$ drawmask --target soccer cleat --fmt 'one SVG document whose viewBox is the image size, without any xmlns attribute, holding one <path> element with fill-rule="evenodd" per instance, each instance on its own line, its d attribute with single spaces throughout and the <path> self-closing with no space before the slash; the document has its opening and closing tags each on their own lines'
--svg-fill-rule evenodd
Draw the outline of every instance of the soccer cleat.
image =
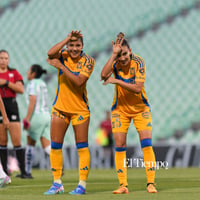
<svg viewBox="0 0 200 200">
<path fill-rule="evenodd" d="M 8 175 L 8 180 L 6 184 L 9 185 L 7 184 L 11 184 L 11 179 Z"/>
<path fill-rule="evenodd" d="M 9 176 L 7 176 L 5 177 L 0 179 L 0 188 L 2 188 L 6 186 L 8 183 L 9 185 L 9 180 L 11 183 L 11 180 Z"/>
<path fill-rule="evenodd" d="M 129 193 L 128 188 L 122 185 L 118 188 L 118 189 L 113 191 L 113 194 L 128 194 Z"/>
<path fill-rule="evenodd" d="M 85 194 L 85 188 L 83 186 L 79 185 L 72 191 L 68 193 L 72 195 L 81 195 Z"/>
<path fill-rule="evenodd" d="M 151 183 L 147 185 L 147 192 L 150 193 L 157 193 L 157 191 L 155 187 L 155 184 Z"/>
<path fill-rule="evenodd" d="M 49 195 L 60 194 L 64 193 L 64 188 L 62 184 L 61 182 L 61 184 L 54 182 L 53 184 L 48 191 L 44 192 L 44 195 Z"/>
<path fill-rule="evenodd" d="M 25 174 L 17 174 L 16 176 L 17 178 L 28 179 L 33 179 L 32 175 L 27 173 Z"/>
</svg>

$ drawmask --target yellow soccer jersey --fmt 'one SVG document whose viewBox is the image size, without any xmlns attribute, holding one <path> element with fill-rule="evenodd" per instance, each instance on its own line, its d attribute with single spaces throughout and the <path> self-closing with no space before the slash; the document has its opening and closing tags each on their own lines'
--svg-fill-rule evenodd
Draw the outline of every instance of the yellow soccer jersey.
<svg viewBox="0 0 200 200">
<path fill-rule="evenodd" d="M 63 112 L 70 113 L 74 113 L 89 112 L 89 107 L 88 100 L 87 96 L 86 83 L 82 86 L 78 87 L 75 85 L 69 80 L 67 78 L 62 71 L 63 70 L 57 70 L 57 76 L 58 78 L 57 83 L 57 87 L 55 97 L 53 104 L 54 107 L 59 110 Z M 71 72 L 75 75 L 83 74 L 84 76 L 89 77 L 93 71 L 95 62 L 94 59 L 83 52 L 81 52 L 81 57 L 78 62 L 74 62 L 70 57 L 67 51 L 67 50 L 62 49 L 60 53 L 60 60 L 63 65 Z"/>
<path fill-rule="evenodd" d="M 115 93 L 112 106 L 112 111 L 117 110 L 125 114 L 131 115 L 132 114 L 138 113 L 144 111 L 144 110 L 147 106 L 150 107 L 146 94 L 144 86 L 143 85 L 142 91 L 141 93 L 137 93 L 131 92 L 127 90 L 116 84 L 115 87 Z M 144 82 L 145 82 L 146 72 L 146 66 L 144 60 L 139 56 L 132 54 L 131 57 L 130 67 L 128 69 L 124 69 L 120 66 L 118 62 L 113 62 L 112 68 L 115 79 L 119 79 L 127 83 Z"/>
</svg>

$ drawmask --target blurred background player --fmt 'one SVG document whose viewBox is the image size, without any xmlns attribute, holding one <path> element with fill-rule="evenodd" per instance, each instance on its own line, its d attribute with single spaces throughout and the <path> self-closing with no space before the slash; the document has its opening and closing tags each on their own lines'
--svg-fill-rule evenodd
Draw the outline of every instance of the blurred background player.
<svg viewBox="0 0 200 200">
<path fill-rule="evenodd" d="M 107 110 L 105 113 L 106 117 L 105 118 L 100 124 L 100 128 L 106 131 L 108 140 L 108 144 L 105 146 L 109 147 L 112 147 L 113 143 L 112 132 L 111 122 L 110 115 L 110 111 Z"/>
<path fill-rule="evenodd" d="M 104 80 L 104 85 L 111 84 L 115 84 L 115 91 L 112 108 L 111 118 L 112 126 L 112 130 L 114 135 L 115 145 L 115 164 L 118 177 L 120 185 L 119 189 L 113 191 L 113 194 L 117 194 L 128 193 L 127 173 L 126 158 L 126 140 L 128 128 L 130 123 L 132 119 L 139 135 L 141 145 L 143 152 L 147 178 L 147 191 L 150 193 L 158 193 L 154 185 L 155 177 L 155 157 L 154 152 L 152 146 L 152 121 L 150 108 L 144 87 L 144 85 L 146 74 L 146 66 L 144 61 L 141 57 L 131 53 L 131 49 L 126 39 L 124 39 L 124 33 L 119 33 L 115 42 L 115 44 L 112 40 L 112 45 L 113 49 L 110 57 L 104 67 L 101 73 L 101 79 Z M 114 74 L 114 78 L 110 76 L 112 72 Z"/>
<path fill-rule="evenodd" d="M 16 176 L 23 178 L 28 178 L 26 173 L 25 170 L 25 161 L 24 150 L 21 145 L 21 129 L 20 120 L 17 102 L 16 99 L 16 94 L 18 93 L 23 94 L 24 90 L 23 79 L 20 73 L 15 69 L 13 69 L 8 66 L 9 62 L 9 55 L 7 51 L 5 50 L 0 50 L 0 92 L 6 111 L 8 118 L 10 122 L 9 127 L 9 131 L 12 143 L 16 152 L 16 156 L 18 161 L 21 173 L 21 174 Z M 0 115 L 0 155 L 1 161 L 4 171 L 8 174 L 7 164 L 8 156 L 8 151 L 7 147 L 8 139 L 7 131 L 2 123 L 3 121 L 2 115 Z"/>
<path fill-rule="evenodd" d="M 27 139 L 27 144 L 25 156 L 26 166 L 26 171 L 30 178 L 32 177 L 32 166 L 34 155 L 34 149 L 36 142 L 40 139 L 42 147 L 47 154 L 50 155 L 50 115 L 48 107 L 48 99 L 47 88 L 46 84 L 41 78 L 42 74 L 46 74 L 48 72 L 39 65 L 37 64 L 33 64 L 29 69 L 27 73 L 27 78 L 29 82 L 26 89 L 26 99 L 28 104 L 28 108 L 26 116 L 23 120 L 23 124 L 24 128 L 28 132 Z"/>
<path fill-rule="evenodd" d="M 5 109 L 1 96 L 0 97 L 0 111 L 2 115 L 3 119 L 3 125 L 5 129 L 8 129 L 9 127 L 9 122 Z M 0 165 L 0 188 L 4 187 L 4 186 L 10 182 L 11 182 L 11 180 L 9 176 L 5 173 L 1 167 Z"/>
<path fill-rule="evenodd" d="M 63 161 L 62 154 L 62 148 L 65 134 L 68 128 L 70 121 L 72 121 L 72 125 L 74 130 L 76 145 L 78 151 L 79 161 L 79 185 L 72 191 L 68 194 L 77 195 L 85 194 L 86 186 L 86 182 L 90 167 L 90 155 L 88 147 L 88 130 L 90 118 L 90 113 L 87 96 L 86 83 L 90 76 L 93 70 L 95 62 L 93 58 L 83 52 L 83 37 L 80 31 L 71 31 L 66 38 L 52 47 L 48 52 L 48 57 L 47 62 L 51 65 L 57 68 L 58 83 L 54 102 L 53 103 L 51 123 L 51 148 L 50 159 L 53 176 L 53 184 L 50 189 L 43 194 L 55 194 L 64 192 L 64 188 L 61 179 Z M 67 50 L 62 48 L 66 45 Z"/>
<path fill-rule="evenodd" d="M 106 110 L 105 114 L 105 118 L 100 124 L 96 134 L 96 143 L 99 145 L 103 147 L 104 153 L 104 165 L 106 168 L 113 167 L 114 163 L 113 162 L 113 144 L 112 129 L 110 115 L 110 111 L 108 110 Z"/>
</svg>

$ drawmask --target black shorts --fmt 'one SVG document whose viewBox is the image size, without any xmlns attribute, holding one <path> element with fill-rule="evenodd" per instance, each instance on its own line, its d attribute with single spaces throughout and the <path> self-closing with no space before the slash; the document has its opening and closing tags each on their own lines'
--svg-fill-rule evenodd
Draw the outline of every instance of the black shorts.
<svg viewBox="0 0 200 200">
<path fill-rule="evenodd" d="M 20 122 L 19 112 L 18 110 L 18 106 L 16 100 L 16 98 L 2 98 L 2 99 L 4 103 L 5 108 L 8 118 L 10 122 Z M 3 121 L 2 113 L 0 111 L 0 123 L 4 122 Z"/>
</svg>

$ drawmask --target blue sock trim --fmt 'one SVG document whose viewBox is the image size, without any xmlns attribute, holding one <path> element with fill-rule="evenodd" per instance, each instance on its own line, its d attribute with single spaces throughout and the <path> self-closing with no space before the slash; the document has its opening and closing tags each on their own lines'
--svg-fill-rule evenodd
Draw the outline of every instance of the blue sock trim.
<svg viewBox="0 0 200 200">
<path fill-rule="evenodd" d="M 141 142 L 141 146 L 142 148 L 150 146 L 152 146 L 152 140 L 148 138 L 146 139 L 144 139 L 139 142 Z"/>
<path fill-rule="evenodd" d="M 58 143 L 51 141 L 51 148 L 54 149 L 62 149 L 63 144 L 62 143 Z"/>
<path fill-rule="evenodd" d="M 88 142 L 85 142 L 81 143 L 77 143 L 76 145 L 77 149 L 79 149 L 83 148 L 88 147 Z"/>
<path fill-rule="evenodd" d="M 115 151 L 118 152 L 126 151 L 126 147 L 115 147 Z"/>
</svg>

